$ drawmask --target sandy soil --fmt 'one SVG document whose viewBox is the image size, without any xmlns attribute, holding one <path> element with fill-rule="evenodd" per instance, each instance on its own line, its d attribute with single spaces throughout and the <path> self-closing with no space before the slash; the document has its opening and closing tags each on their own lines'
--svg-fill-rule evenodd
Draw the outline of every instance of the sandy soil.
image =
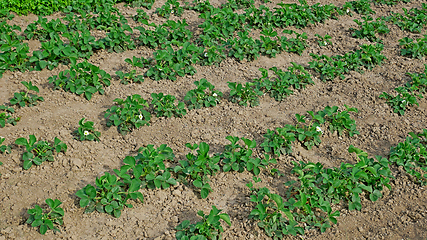
<svg viewBox="0 0 427 240">
<path fill-rule="evenodd" d="M 117 219 L 109 215 L 96 213 L 84 214 L 74 193 L 88 184 L 94 184 L 95 178 L 120 167 L 125 156 L 135 155 L 138 148 L 150 144 L 157 146 L 165 143 L 174 150 L 177 162 L 189 152 L 184 144 L 206 142 L 211 146 L 211 154 L 221 152 L 228 143 L 225 137 L 229 135 L 254 139 L 260 144 L 267 129 L 271 129 L 295 123 L 295 114 L 303 114 L 307 111 L 319 111 L 328 105 L 341 107 L 345 104 L 359 109 L 359 113 L 353 114 L 360 134 L 352 138 L 330 134 L 323 135 L 321 145 L 310 150 L 294 144 L 294 152 L 288 156 L 282 156 L 275 167 L 281 170 L 286 176 L 272 178 L 267 171 L 261 171 L 262 186 L 267 186 L 271 191 L 280 193 L 284 182 L 291 178 L 291 162 L 296 160 L 320 162 L 329 167 L 339 166 L 341 162 L 355 162 L 357 158 L 346 151 L 351 144 L 367 152 L 371 158 L 375 155 L 388 156 L 390 147 L 405 139 L 409 132 L 420 132 L 427 124 L 427 102 L 425 98 L 419 100 L 420 106 L 410 107 L 404 116 L 399 116 L 378 96 L 384 91 L 389 92 L 408 81 L 407 72 L 423 72 L 425 59 L 412 59 L 400 56 L 398 40 L 406 36 L 414 38 L 421 35 L 401 31 L 396 25 L 388 24 L 392 32 L 382 37 L 385 47 L 383 53 L 387 58 L 384 64 L 362 74 L 353 72 L 344 79 L 326 82 L 315 79 L 315 83 L 279 102 L 267 96 L 261 97 L 260 107 L 242 107 L 227 100 L 229 90 L 227 81 L 246 82 L 261 76 L 259 68 L 277 67 L 284 70 L 294 62 L 307 66 L 311 58 L 308 53 L 333 55 L 347 52 L 368 41 L 353 38 L 347 29 L 358 26 L 352 20 L 361 18 L 356 13 L 353 17 L 344 16 L 296 31 L 307 33 L 310 46 L 301 56 L 282 52 L 275 58 L 262 57 L 252 62 L 240 62 L 229 57 L 218 66 L 196 66 L 197 75 L 179 78 L 176 82 L 146 80 L 141 84 L 122 85 L 116 78 L 103 95 L 95 94 L 91 101 L 68 92 L 53 90 L 47 79 L 68 67 L 62 66 L 50 71 L 15 73 L 6 72 L 0 80 L 0 103 L 7 103 L 16 91 L 23 90 L 20 82 L 29 80 L 38 85 L 45 101 L 34 107 L 18 109 L 14 115 L 22 118 L 16 126 L 9 125 L 0 129 L 0 135 L 6 138 L 5 144 L 13 144 L 15 139 L 33 134 L 38 138 L 50 140 L 57 136 L 69 146 L 66 154 L 59 154 L 54 162 L 46 162 L 29 170 L 23 170 L 21 160 L 24 149 L 14 145 L 11 155 L 1 155 L 0 178 L 0 240 L 13 239 L 174 239 L 175 227 L 184 220 L 198 221 L 197 210 L 208 212 L 213 204 L 231 216 L 232 226 L 224 226 L 223 239 L 269 239 L 248 216 L 253 207 L 249 197 L 250 193 L 245 184 L 253 178 L 248 172 L 239 173 L 233 172 L 221 173 L 211 178 L 211 185 L 214 191 L 207 199 L 201 199 L 197 191 L 183 183 L 165 190 L 144 190 L 145 203 L 135 202 L 133 208 L 124 210 L 121 217 Z M 324 233 L 309 231 L 302 239 L 427 239 L 427 192 L 425 188 L 413 183 L 402 169 L 391 167 L 396 178 L 392 183 L 392 191 L 384 191 L 384 197 L 374 203 L 364 198 L 362 211 L 342 211 L 337 223 Z M 189 111 L 183 118 L 153 118 L 150 126 L 145 126 L 125 136 L 120 135 L 115 127 L 107 128 L 103 115 L 105 110 L 113 105 L 113 100 L 133 94 L 139 94 L 151 102 L 150 93 L 157 92 L 172 94 L 182 101 L 187 91 L 194 88 L 193 81 L 205 78 L 226 96 L 217 107 Z M 28 217 L 27 210 L 36 204 L 41 205 L 46 198 L 60 199 L 65 212 L 64 225 L 60 227 L 61 233 L 48 232 L 44 237 L 34 228 L 25 223 Z M 151 56 L 152 50 L 141 47 L 135 50 L 119 53 L 98 52 L 88 60 L 112 75 L 118 70 L 130 68 L 123 60 L 135 56 Z M 93 122 L 102 135 L 100 142 L 80 142 L 71 134 L 78 128 L 78 121 L 83 117 Z M 388 15 L 389 11 L 402 12 L 401 8 L 421 7 L 422 0 L 413 0 L 407 4 L 399 4 L 393 7 L 372 5 L 376 17 Z M 131 19 L 137 10 L 120 4 L 119 8 L 133 28 L 139 24 Z M 196 12 L 186 10 L 183 16 L 191 26 L 196 26 L 202 21 Z M 18 17 L 10 21 L 25 29 L 26 25 L 37 19 L 35 15 Z M 322 48 L 317 45 L 315 34 L 329 34 L 333 44 Z M 164 21 L 150 10 L 151 20 L 156 23 Z M 161 6 L 165 1 L 159 1 L 154 4 L 153 9 Z M 326 1 L 340 6 L 345 2 L 341 1 Z M 33 50 L 38 48 L 37 42 L 29 42 Z M 212 1 L 213 6 L 219 6 L 220 2 Z M 272 8 L 277 2 L 266 4 Z M 300 239 L 290 236 L 284 239 Z M 307 1 L 312 5 L 318 1 Z M 56 13 L 52 18 L 62 16 Z"/>
</svg>

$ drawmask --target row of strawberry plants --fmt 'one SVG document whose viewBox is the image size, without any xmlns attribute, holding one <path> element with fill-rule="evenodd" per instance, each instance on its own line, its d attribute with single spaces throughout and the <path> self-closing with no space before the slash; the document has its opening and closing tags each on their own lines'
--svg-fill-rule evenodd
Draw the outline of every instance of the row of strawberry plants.
<svg viewBox="0 0 427 240">
<path fill-rule="evenodd" d="M 197 37 L 195 41 L 197 45 L 186 43 L 181 50 L 175 51 L 169 46 L 172 44 L 181 45 L 192 38 L 192 33 L 185 29 L 186 23 L 182 22 L 168 21 L 164 24 L 157 26 L 150 24 L 144 18 L 142 22 L 151 27 L 155 26 L 156 30 L 147 30 L 142 26 L 137 28 L 140 32 L 138 39 L 139 44 L 162 48 L 154 52 L 155 60 L 145 74 L 156 80 L 165 79 L 175 80 L 177 76 L 191 75 L 195 73 L 194 64 L 208 65 L 221 62 L 225 58 L 228 47 L 228 55 L 240 59 L 254 60 L 261 54 L 273 57 L 282 51 L 295 52 L 299 54 L 307 47 L 305 40 L 308 36 L 288 30 L 284 32 L 290 34 L 295 34 L 297 38 L 277 37 L 277 32 L 272 30 L 272 26 L 263 26 L 261 40 L 255 40 L 248 36 L 247 27 L 242 27 L 250 15 L 237 15 L 228 8 L 214 8 L 210 14 L 203 13 L 201 17 L 205 16 L 205 22 L 199 26 L 203 29 L 203 34 Z M 94 50 L 105 49 L 118 52 L 136 48 L 136 44 L 126 32 L 133 33 L 132 29 L 127 25 L 127 20 L 115 9 L 106 7 L 97 17 L 85 14 L 80 10 L 81 18 L 70 12 L 64 20 L 68 21 L 68 25 L 63 24 L 60 20 L 52 20 L 48 22 L 46 18 L 40 18 L 34 23 L 30 24 L 24 32 L 28 39 L 37 38 L 42 41 L 41 51 L 35 51 L 32 57 L 27 56 L 29 49 L 27 44 L 23 44 L 19 37 L 15 40 L 6 34 L 9 30 L 5 29 L 5 39 L 2 43 L 2 51 L 1 57 L 4 62 L 1 71 L 10 70 L 40 70 L 47 67 L 51 69 L 61 63 L 75 63 L 76 59 L 81 57 L 86 58 L 90 57 Z M 355 37 L 367 37 L 373 40 L 378 40 L 372 33 L 373 25 L 357 23 L 362 26 L 362 30 L 355 30 Z M 300 5 L 293 4 L 281 7 L 297 15 L 303 10 L 320 6 L 315 5 L 309 7 L 305 2 Z M 107 37 L 96 41 L 90 34 L 89 29 L 96 27 L 108 31 Z M 69 44 L 64 44 L 60 39 L 60 33 L 69 40 Z M 232 33 L 238 31 L 239 38 L 232 38 Z M 326 10 L 312 10 L 315 14 Z M 177 61 L 180 59 L 188 59 L 183 63 Z M 311 20 L 307 22 L 313 23 L 322 20 Z M 225 33 L 222 29 L 229 29 Z M 218 41 L 223 42 L 218 45 Z"/>
<path fill-rule="evenodd" d="M 331 206 L 345 202 L 349 210 L 362 210 L 361 196 L 363 192 L 368 193 L 370 201 L 376 201 L 381 198 L 384 187 L 391 189 L 389 182 L 393 177 L 389 166 L 392 162 L 403 167 L 406 171 L 422 184 L 427 184 L 426 153 L 426 142 L 427 130 L 423 129 L 423 133 L 418 134 L 410 133 L 406 140 L 391 148 L 390 155 L 390 161 L 382 157 L 369 158 L 366 152 L 352 146 L 348 148 L 349 153 L 356 153 L 358 160 L 356 164 L 342 163 L 340 167 L 326 168 L 320 163 L 293 162 L 294 166 L 290 172 L 297 175 L 298 181 L 289 181 L 285 183 L 286 191 L 280 195 L 273 193 L 267 188 L 256 188 L 251 181 L 247 185 L 252 193 L 250 199 L 255 205 L 248 218 L 258 221 L 258 226 L 264 230 L 268 236 L 280 239 L 289 234 L 293 235 L 304 234 L 307 229 L 318 228 L 322 232 L 331 227 L 330 223 L 337 224 L 337 218 L 340 214 L 338 210 L 333 211 Z M 85 213 L 96 211 L 119 217 L 124 207 L 133 207 L 127 203 L 127 199 L 138 199 L 143 201 L 143 195 L 136 189 L 145 188 L 151 189 L 158 188 L 167 188 L 177 183 L 171 176 L 171 172 L 177 169 L 182 173 L 182 167 L 167 168 L 163 161 L 172 161 L 174 156 L 171 148 L 164 144 L 156 149 L 152 145 L 139 149 L 137 157 L 127 156 L 124 161 L 125 165 L 118 170 L 114 170 L 118 177 L 107 173 L 103 176 L 96 179 L 96 187 L 88 185 L 76 193 L 80 200 L 81 207 L 85 207 Z M 219 222 L 220 218 L 231 226 L 230 217 L 213 206 L 210 215 L 205 215 L 201 210 L 197 214 L 204 219 L 193 225 L 186 219 L 176 227 L 176 239 L 182 239 L 192 236 L 218 236 L 223 230 Z M 27 222 L 34 227 L 40 227 L 40 231 L 43 235 L 49 228 L 58 231 L 57 225 L 62 225 L 63 209 L 59 207 L 61 201 L 48 199 L 46 201 L 50 209 L 49 213 L 44 213 L 43 209 L 37 205 L 32 209 L 27 210 L 30 216 Z M 206 166 L 195 165 L 200 171 L 191 171 L 204 176 L 214 169 L 219 172 L 219 167 L 202 159 L 209 158 L 217 158 L 218 154 L 212 157 L 208 155 L 209 147 L 205 142 L 198 145 L 187 144 L 192 151 L 197 150 L 197 154 L 189 153 L 186 161 L 180 161 L 181 166 L 187 161 L 193 159 L 201 160 Z M 223 159 L 243 159 L 251 154 L 254 141 L 242 138 L 249 148 L 242 149 L 241 145 L 236 144 L 239 138 L 228 136 L 231 144 L 226 146 L 226 151 L 218 156 L 228 156 Z M 240 166 L 223 160 L 223 170 L 231 169 L 239 172 Z M 205 189 L 208 195 L 210 189 L 201 187 L 202 193 Z M 192 180 L 195 186 L 201 185 L 196 180 Z M 262 180 L 254 177 L 255 183 Z"/>
</svg>

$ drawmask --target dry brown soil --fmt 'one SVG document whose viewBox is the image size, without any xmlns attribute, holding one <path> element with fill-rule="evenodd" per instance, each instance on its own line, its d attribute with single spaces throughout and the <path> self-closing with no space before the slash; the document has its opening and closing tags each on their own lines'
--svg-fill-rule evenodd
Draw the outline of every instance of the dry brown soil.
<svg viewBox="0 0 427 240">
<path fill-rule="evenodd" d="M 295 144 L 292 155 L 280 157 L 276 167 L 286 175 L 279 178 L 270 176 L 267 170 L 261 172 L 260 176 L 263 181 L 259 186 L 266 186 L 273 192 L 280 193 L 284 182 L 292 178 L 290 171 L 293 160 L 320 162 L 328 167 L 339 166 L 341 162 L 355 162 L 357 158 L 346 151 L 351 144 L 367 152 L 371 158 L 375 155 L 388 156 L 390 147 L 405 139 L 409 132 L 419 132 L 426 127 L 427 102 L 425 98 L 420 100 L 420 107 L 411 107 L 404 116 L 399 116 L 378 96 L 384 91 L 392 93 L 395 87 L 405 84 L 409 79 L 406 73 L 423 72 L 425 59 L 412 59 L 401 56 L 398 40 L 406 36 L 414 38 L 422 35 L 401 31 L 396 25 L 388 24 L 391 32 L 383 37 L 385 48 L 383 53 L 387 58 L 384 64 L 362 74 L 353 72 L 344 79 L 326 82 L 315 79 L 315 83 L 279 102 L 267 96 L 261 97 L 260 107 L 243 107 L 228 101 L 228 81 L 246 82 L 260 76 L 259 68 L 277 67 L 284 70 L 294 62 L 307 66 L 311 58 L 308 53 L 333 55 L 355 50 L 359 44 L 370 42 L 353 38 L 349 29 L 358 25 L 352 20 L 361 16 L 344 16 L 299 30 L 307 33 L 310 46 L 301 56 L 282 52 L 275 58 L 262 57 L 252 62 L 240 62 L 229 57 L 218 66 L 196 66 L 197 74 L 191 77 L 183 77 L 174 82 L 146 80 L 141 84 L 122 85 L 116 78 L 104 95 L 95 94 L 91 101 L 68 92 L 53 90 L 47 79 L 68 67 L 62 66 L 52 71 L 16 73 L 6 72 L 0 80 L 0 103 L 7 103 L 16 91 L 23 90 L 20 81 L 31 81 L 38 86 L 45 101 L 34 107 L 18 109 L 14 115 L 22 118 L 16 126 L 9 126 L 0 129 L 0 135 L 6 138 L 6 144 L 13 144 L 16 139 L 34 134 L 37 138 L 51 140 L 55 137 L 62 139 L 68 146 L 66 154 L 59 154 L 54 162 L 46 162 L 29 170 L 22 170 L 22 148 L 15 145 L 10 155 L 0 155 L 0 161 L 4 163 L 0 168 L 0 239 L 174 239 L 175 227 L 184 220 L 198 221 L 197 210 L 208 212 L 213 204 L 231 216 L 232 226 L 224 226 L 223 239 L 269 239 L 248 216 L 254 206 L 250 201 L 250 193 L 245 184 L 252 179 L 252 174 L 231 172 L 221 173 L 211 178 L 211 185 L 214 191 L 207 199 L 201 199 L 198 192 L 188 186 L 181 184 L 166 190 L 144 190 L 145 203 L 135 202 L 133 208 L 124 210 L 121 217 L 117 219 L 109 215 L 96 213 L 84 214 L 74 193 L 88 184 L 94 184 L 96 177 L 120 167 L 125 156 L 134 155 L 140 146 L 166 144 L 174 150 L 177 162 L 189 152 L 184 143 L 207 142 L 211 147 L 211 154 L 221 152 L 228 141 L 224 138 L 229 135 L 254 139 L 260 144 L 267 129 L 273 129 L 289 124 L 295 124 L 295 114 L 303 114 L 307 111 L 318 111 L 329 105 L 342 107 L 346 104 L 359 109 L 359 113 L 353 114 L 360 134 L 354 137 L 340 136 L 325 133 L 319 147 L 307 150 Z M 342 211 L 337 224 L 323 233 L 313 230 L 300 237 L 285 237 L 288 239 L 427 239 L 427 193 L 424 187 L 414 184 L 400 168 L 392 167 L 396 179 L 392 181 L 392 191 L 385 191 L 383 198 L 374 203 L 364 198 L 362 211 Z M 172 94 L 182 101 L 187 91 L 194 88 L 193 81 L 205 78 L 225 94 L 224 100 L 216 107 L 189 111 L 183 118 L 158 119 L 154 117 L 150 126 L 145 126 L 125 136 L 120 135 L 115 127 L 107 128 L 103 115 L 105 110 L 113 105 L 113 100 L 138 93 L 151 102 L 150 93 L 157 92 Z M 46 198 L 60 199 L 65 212 L 64 225 L 60 227 L 61 233 L 50 231 L 44 236 L 25 222 L 28 217 L 27 210 L 36 204 L 43 205 Z M 114 76 L 117 70 L 128 70 L 129 66 L 123 61 L 134 56 L 151 57 L 152 50 L 141 47 L 136 50 L 119 53 L 98 52 L 89 61 Z M 71 134 L 78 128 L 78 121 L 83 117 L 93 122 L 102 134 L 100 142 L 80 142 Z M 399 4 L 393 7 L 371 5 L 376 12 L 374 17 L 385 16 L 391 11 L 402 12 L 402 8 L 421 7 L 422 0 L 414 0 L 407 4 Z M 315 34 L 329 34 L 333 44 L 322 48 L 317 45 Z M 21 25 L 23 29 L 38 16 L 31 15 L 14 18 L 10 23 Z M 139 25 L 130 18 L 136 13 L 136 9 L 119 5 L 119 9 L 128 19 L 132 27 Z M 193 28 L 201 22 L 196 12 L 186 11 L 183 16 Z M 156 16 L 151 9 L 151 20 L 157 24 L 165 20 Z M 344 0 L 321 2 L 342 6 Z M 29 42 L 32 50 L 39 48 L 38 42 Z M 165 1 L 156 1 L 153 10 L 161 6 Z M 220 2 L 212 1 L 213 6 L 220 6 Z M 266 4 L 271 8 L 279 2 Z M 56 14 L 50 18 L 59 18 L 62 14 Z M 313 5 L 319 1 L 307 1 Z"/>
</svg>

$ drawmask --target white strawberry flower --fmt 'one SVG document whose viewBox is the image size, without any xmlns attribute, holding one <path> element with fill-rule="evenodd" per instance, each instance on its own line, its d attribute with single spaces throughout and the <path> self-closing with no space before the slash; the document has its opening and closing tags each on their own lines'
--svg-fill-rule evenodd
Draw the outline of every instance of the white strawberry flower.
<svg viewBox="0 0 427 240">
<path fill-rule="evenodd" d="M 138 116 L 141 121 L 143 119 L 143 115 L 141 114 Z"/>
<path fill-rule="evenodd" d="M 316 130 L 317 132 L 321 132 L 323 135 L 323 130 L 318 126 L 317 125 Z"/>
<path fill-rule="evenodd" d="M 213 96 L 215 97 L 219 96 L 215 93 L 213 93 Z"/>
<path fill-rule="evenodd" d="M 90 134 L 89 131 L 84 131 L 84 135 L 87 136 Z"/>
</svg>

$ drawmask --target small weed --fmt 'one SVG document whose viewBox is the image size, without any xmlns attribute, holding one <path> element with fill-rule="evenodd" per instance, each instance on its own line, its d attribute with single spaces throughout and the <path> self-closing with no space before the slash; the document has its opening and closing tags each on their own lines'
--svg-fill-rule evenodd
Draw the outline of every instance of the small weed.
<svg viewBox="0 0 427 240">
<path fill-rule="evenodd" d="M 3 143 L 5 140 L 5 138 L 0 136 L 0 152 L 3 153 L 10 154 L 11 152 L 11 147 L 8 145 L 3 145 Z"/>
<path fill-rule="evenodd" d="M 12 117 L 9 113 L 15 113 L 14 108 L 5 106 L 6 105 L 0 105 L 0 128 L 2 128 L 6 126 L 6 124 L 9 124 L 16 125 L 17 123 L 20 119 L 20 117 L 16 118 Z"/>
</svg>

